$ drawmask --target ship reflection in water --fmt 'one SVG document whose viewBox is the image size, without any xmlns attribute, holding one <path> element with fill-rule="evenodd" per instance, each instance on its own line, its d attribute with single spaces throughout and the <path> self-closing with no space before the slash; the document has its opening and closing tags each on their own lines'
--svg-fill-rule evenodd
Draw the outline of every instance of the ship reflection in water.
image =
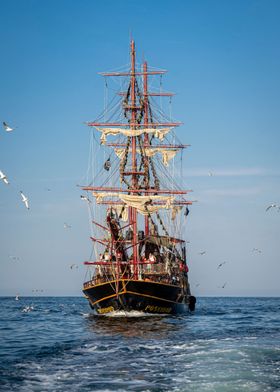
<svg viewBox="0 0 280 392">
<path fill-rule="evenodd" d="M 130 315 L 129 317 L 111 316 L 100 316 L 90 315 L 87 319 L 89 331 L 90 330 L 95 333 L 107 336 L 118 335 L 125 337 L 132 337 L 130 338 L 139 337 L 149 339 L 153 338 L 161 339 L 165 339 L 171 334 L 178 332 L 182 328 L 178 324 L 178 315 L 177 318 L 177 325 L 174 321 L 175 317 L 165 316 L 152 316 L 150 315 L 139 317 L 139 315 Z"/>
</svg>

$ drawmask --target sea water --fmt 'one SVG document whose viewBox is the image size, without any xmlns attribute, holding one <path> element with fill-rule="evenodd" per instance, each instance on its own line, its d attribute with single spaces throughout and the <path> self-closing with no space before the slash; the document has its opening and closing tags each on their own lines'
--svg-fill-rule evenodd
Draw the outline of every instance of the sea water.
<svg viewBox="0 0 280 392">
<path fill-rule="evenodd" d="M 280 298 L 198 298 L 196 313 L 179 316 L 151 316 L 141 317 L 136 314 L 132 318 L 121 315 L 109 317 L 91 315 L 87 301 L 83 298 L 73 297 L 42 297 L 32 298 L 25 297 L 17 301 L 13 298 L 0 298 L 0 391 L 136 391 L 240 391 L 280 391 Z"/>
</svg>

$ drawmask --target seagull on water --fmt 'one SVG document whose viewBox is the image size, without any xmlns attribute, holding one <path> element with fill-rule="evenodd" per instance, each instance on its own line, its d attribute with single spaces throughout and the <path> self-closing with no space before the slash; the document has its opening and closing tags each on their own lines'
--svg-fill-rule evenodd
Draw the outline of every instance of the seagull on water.
<svg viewBox="0 0 280 392">
<path fill-rule="evenodd" d="M 5 131 L 10 132 L 14 130 L 16 128 L 13 128 L 10 126 L 5 122 L 3 122 L 3 127 Z"/>
<path fill-rule="evenodd" d="M 34 307 L 32 305 L 30 306 L 25 306 L 22 310 L 22 312 L 27 313 L 32 311 L 33 309 L 34 311 Z"/>
<path fill-rule="evenodd" d="M 226 262 L 223 262 L 219 264 L 217 268 L 218 269 L 222 267 Z"/>
<path fill-rule="evenodd" d="M 25 205 L 25 206 L 28 210 L 29 208 L 28 198 L 24 195 L 22 191 L 20 191 L 21 197 L 22 197 L 22 201 Z"/>
<path fill-rule="evenodd" d="M 9 182 L 5 174 L 0 170 L 0 180 L 4 180 L 2 181 L 6 184 L 9 184 Z"/>
<path fill-rule="evenodd" d="M 202 251 L 197 254 L 203 255 L 206 254 L 206 251 Z"/>
</svg>

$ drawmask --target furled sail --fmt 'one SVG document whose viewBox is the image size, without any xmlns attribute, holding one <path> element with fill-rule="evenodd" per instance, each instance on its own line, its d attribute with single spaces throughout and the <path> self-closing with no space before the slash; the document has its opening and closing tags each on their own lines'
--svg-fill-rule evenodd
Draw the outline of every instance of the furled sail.
<svg viewBox="0 0 280 392">
<path fill-rule="evenodd" d="M 165 166 L 168 166 L 171 159 L 173 159 L 179 150 L 180 149 L 167 149 L 154 147 L 152 148 L 148 147 L 144 147 L 143 149 L 144 153 L 147 157 L 152 157 L 156 154 L 158 153 L 162 155 L 162 161 Z M 126 149 L 124 148 L 115 148 L 115 152 L 119 159 L 123 160 L 125 156 L 125 153 Z M 137 147 L 136 152 L 141 155 L 141 150 Z"/>
<path fill-rule="evenodd" d="M 104 198 L 107 197 L 113 196 L 118 197 L 118 193 L 108 192 L 92 192 L 92 194 L 96 199 L 96 203 L 98 204 L 102 203 Z"/>
<path fill-rule="evenodd" d="M 109 135 L 115 135 L 122 134 L 128 137 L 129 136 L 137 136 L 141 135 L 145 133 L 152 134 L 157 138 L 162 141 L 166 134 L 170 133 L 168 132 L 173 128 L 159 128 L 161 129 L 153 128 L 144 128 L 132 130 L 133 129 L 117 128 L 104 128 L 96 127 L 97 130 L 102 133 L 100 140 L 101 140 L 101 144 L 105 144 L 106 142 L 106 137 Z"/>
<path fill-rule="evenodd" d="M 120 194 L 119 197 L 125 204 L 129 206 L 137 209 L 137 211 L 143 215 L 148 215 L 157 212 L 161 209 L 167 209 L 171 208 L 171 204 L 175 198 L 174 196 L 157 196 L 159 195 L 144 196 L 126 195 Z M 159 205 L 151 205 L 151 204 L 153 200 L 164 201 L 165 201 L 165 204 Z"/>
<path fill-rule="evenodd" d="M 128 221 L 128 207 L 125 205 L 120 205 L 118 206 L 114 206 L 114 208 L 116 211 L 119 217 L 122 221 Z"/>
<path fill-rule="evenodd" d="M 171 211 L 171 220 L 174 221 L 178 213 L 182 210 L 183 206 L 172 206 Z"/>
</svg>

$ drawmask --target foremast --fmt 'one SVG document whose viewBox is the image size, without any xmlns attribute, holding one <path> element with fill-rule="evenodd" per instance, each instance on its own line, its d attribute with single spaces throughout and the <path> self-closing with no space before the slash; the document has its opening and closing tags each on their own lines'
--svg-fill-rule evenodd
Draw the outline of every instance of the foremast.
<svg viewBox="0 0 280 392">
<path fill-rule="evenodd" d="M 126 205 L 128 209 L 128 227 L 132 227 L 132 237 L 131 241 L 133 268 L 133 279 L 139 279 L 139 266 L 141 262 L 139 254 L 138 221 L 139 209 L 144 216 L 144 232 L 145 238 L 149 237 L 152 228 L 153 233 L 158 234 L 152 215 L 155 211 L 159 219 L 159 209 L 164 206 L 182 206 L 192 204 L 190 200 L 175 200 L 176 195 L 185 195 L 190 191 L 170 189 L 161 189 L 150 151 L 154 148 L 168 150 L 181 149 L 187 146 L 167 143 L 163 145 L 153 145 L 152 141 L 155 137 L 162 141 L 165 136 L 172 128 L 181 125 L 177 122 L 156 121 L 153 117 L 148 97 L 155 96 L 172 96 L 172 93 L 148 92 L 148 75 L 161 75 L 167 71 L 160 70 L 149 70 L 146 60 L 140 71 L 136 70 L 136 59 L 135 44 L 133 39 L 130 44 L 130 72 L 113 72 L 101 73 L 106 77 L 129 77 L 129 85 L 127 91 L 118 93 L 123 96 L 123 109 L 127 122 L 89 122 L 87 126 L 94 127 L 102 133 L 101 143 L 111 147 L 125 147 L 125 157 L 120 164 L 120 172 L 121 182 L 120 187 L 100 187 L 86 186 L 82 187 L 85 191 L 101 192 L 110 195 L 116 194 L 120 197 L 120 201 L 102 199 L 99 203 L 110 206 Z M 120 133 L 126 136 L 126 143 L 106 143 L 106 135 L 118 135 Z M 147 200 L 140 208 L 135 207 L 135 203 L 124 196 L 126 194 L 131 198 L 139 196 Z M 139 89 L 138 77 L 142 78 L 143 91 Z M 131 169 L 127 164 L 127 156 L 131 154 Z M 116 238 L 112 238 L 111 248 L 116 244 Z M 163 226 L 165 234 L 169 235 L 165 227 Z M 120 246 L 120 242 L 115 250 L 117 251 Z M 137 160 L 137 154 L 141 157 Z"/>
</svg>

